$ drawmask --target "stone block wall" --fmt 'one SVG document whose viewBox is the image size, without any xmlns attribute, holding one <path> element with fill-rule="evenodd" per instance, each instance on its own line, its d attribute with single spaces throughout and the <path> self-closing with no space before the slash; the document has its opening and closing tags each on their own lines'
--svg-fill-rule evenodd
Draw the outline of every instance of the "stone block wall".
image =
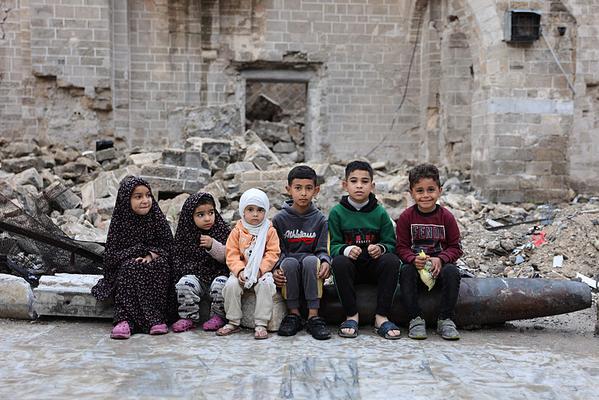
<svg viewBox="0 0 599 400">
<path fill-rule="evenodd" d="M 562 0 L 561 4 L 567 11 L 573 15 L 577 23 L 576 36 L 572 38 L 572 43 L 575 47 L 577 60 L 575 67 L 576 77 L 574 81 L 576 93 L 574 104 L 574 119 L 572 129 L 570 133 L 568 153 L 569 163 L 569 183 L 577 191 L 593 191 L 599 188 L 599 159 L 599 97 L 599 54 L 597 42 L 599 35 L 599 6 L 596 2 L 581 0 Z"/>
<path fill-rule="evenodd" d="M 532 0 L 523 2 L 483 0 L 374 0 L 366 2 L 347 0 L 184 1 L 180 0 L 6 0 L 0 10 L 0 132 L 3 138 L 34 138 L 43 143 L 61 142 L 88 149 L 97 138 L 114 138 L 119 146 L 152 148 L 183 147 L 205 114 L 228 104 L 242 113 L 229 128 L 243 130 L 247 73 L 306 84 L 306 154 L 309 159 L 368 157 L 372 160 L 431 161 L 453 167 L 472 167 L 474 185 L 492 200 L 548 201 L 567 198 L 569 186 L 585 191 L 599 189 L 598 163 L 599 139 L 599 94 L 598 5 L 587 0 Z M 503 15 L 510 7 L 541 10 L 544 38 L 528 45 L 503 43 Z M 565 71 L 563 75 L 550 50 L 551 46 Z M 566 27 L 564 35 L 559 34 L 557 26 Z"/>
</svg>

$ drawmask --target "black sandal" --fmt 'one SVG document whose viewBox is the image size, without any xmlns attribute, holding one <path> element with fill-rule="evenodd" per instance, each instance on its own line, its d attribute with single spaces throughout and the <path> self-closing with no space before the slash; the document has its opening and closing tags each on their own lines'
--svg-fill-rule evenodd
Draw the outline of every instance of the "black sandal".
<svg viewBox="0 0 599 400">
<path fill-rule="evenodd" d="M 393 336 L 389 335 L 389 331 L 395 330 L 400 331 L 400 329 L 391 321 L 386 321 L 379 327 L 374 327 L 374 332 L 376 333 L 380 336 L 386 339 L 391 340 L 395 340 L 400 339 L 401 335 Z"/>
<path fill-rule="evenodd" d="M 338 335 L 341 337 L 346 338 L 356 338 L 358 335 L 358 322 L 354 320 L 350 319 L 346 319 L 340 326 L 338 331 Z M 350 334 L 342 332 L 342 329 L 353 329 L 354 332 Z"/>
<path fill-rule="evenodd" d="M 303 324 L 302 319 L 299 315 L 293 314 L 289 314 L 284 317 L 281 323 L 277 332 L 279 336 L 294 336 L 303 328 Z"/>
<path fill-rule="evenodd" d="M 331 339 L 331 334 L 329 329 L 327 326 L 326 321 L 322 318 L 318 316 L 315 316 L 308 319 L 307 324 L 307 332 L 311 334 L 314 339 L 321 340 Z"/>
</svg>

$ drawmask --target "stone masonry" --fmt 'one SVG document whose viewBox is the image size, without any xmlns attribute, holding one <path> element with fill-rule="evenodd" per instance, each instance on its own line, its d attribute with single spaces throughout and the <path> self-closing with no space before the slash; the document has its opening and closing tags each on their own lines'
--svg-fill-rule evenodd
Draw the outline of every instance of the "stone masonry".
<svg viewBox="0 0 599 400">
<path fill-rule="evenodd" d="M 88 150 L 97 138 L 112 138 L 118 147 L 135 147 L 149 150 L 184 149 L 206 112 L 230 108 L 240 110 L 241 120 L 221 126 L 240 131 L 245 126 L 246 82 L 302 83 L 306 85 L 305 156 L 308 161 L 362 157 L 372 160 L 429 161 L 454 168 L 472 168 L 473 185 L 490 200 L 542 202 L 567 199 L 571 191 L 596 191 L 599 187 L 599 157 L 599 50 L 599 5 L 589 0 L 333 0 L 325 2 L 313 0 L 204 0 L 192 2 L 181 0 L 0 0 L 0 137 L 34 139 L 40 144 L 65 143 Z M 505 43 L 503 30 L 505 12 L 510 9 L 529 9 L 541 12 L 542 38 L 529 44 Z M 186 165 L 173 165 L 173 179 L 187 181 Z"/>
</svg>

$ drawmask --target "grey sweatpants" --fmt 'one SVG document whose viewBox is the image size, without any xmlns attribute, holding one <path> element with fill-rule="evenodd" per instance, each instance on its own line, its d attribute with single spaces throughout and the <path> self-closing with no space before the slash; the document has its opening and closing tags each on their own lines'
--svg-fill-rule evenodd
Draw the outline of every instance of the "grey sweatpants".
<svg viewBox="0 0 599 400">
<path fill-rule="evenodd" d="M 286 257 L 281 261 L 280 266 L 287 280 L 286 285 L 283 291 L 283 296 L 286 300 L 288 309 L 300 308 L 300 295 L 302 287 L 308 309 L 318 309 L 320 304 L 320 299 L 322 296 L 322 280 L 317 277 L 320 266 L 320 261 L 316 256 L 310 255 L 302 259 L 298 259 L 293 257 Z"/>
<path fill-rule="evenodd" d="M 211 302 L 211 314 L 215 314 L 225 318 L 224 301 L 222 292 L 227 279 L 225 276 L 220 276 L 214 279 L 210 286 L 209 290 L 195 275 L 185 275 L 180 279 L 176 285 L 177 298 L 179 303 L 178 312 L 180 317 L 197 321 L 201 318 L 199 314 L 200 309 L 199 304 L 204 299 Z"/>
</svg>

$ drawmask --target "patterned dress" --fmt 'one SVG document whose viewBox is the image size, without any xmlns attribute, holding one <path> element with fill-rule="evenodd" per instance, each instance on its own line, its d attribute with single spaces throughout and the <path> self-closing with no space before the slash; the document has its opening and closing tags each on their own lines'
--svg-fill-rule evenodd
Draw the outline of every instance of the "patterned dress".
<svg viewBox="0 0 599 400">
<path fill-rule="evenodd" d="M 193 214 L 200 201 L 207 198 L 214 202 L 212 195 L 208 193 L 198 192 L 187 199 L 182 208 L 178 225 L 175 237 L 175 250 L 173 253 L 173 263 L 175 271 L 175 282 L 185 275 L 195 275 L 202 283 L 205 287 L 209 287 L 214 279 L 219 276 L 228 276 L 229 270 L 225 264 L 217 261 L 209 254 L 205 248 L 199 246 L 199 239 L 201 234 L 209 236 L 224 245 L 231 231 L 230 226 L 225 222 L 220 214 L 215 209 L 215 224 L 207 231 L 203 231 L 196 226 L 193 219 Z"/>
<path fill-rule="evenodd" d="M 114 323 L 127 320 L 133 332 L 148 332 L 152 326 L 168 322 L 176 316 L 175 297 L 172 285 L 172 270 L 169 259 L 173 244 L 173 236 L 166 219 L 152 195 L 152 206 L 147 215 L 138 215 L 133 212 L 130 201 L 131 195 L 137 186 L 144 185 L 151 191 L 149 184 L 141 178 L 128 176 L 121 181 L 116 202 L 108 233 L 103 265 L 104 276 L 92 289 L 92 294 L 99 300 L 114 299 Z M 136 262 L 135 258 L 147 256 L 150 251 L 159 254 L 158 258 L 148 263 Z"/>
</svg>

